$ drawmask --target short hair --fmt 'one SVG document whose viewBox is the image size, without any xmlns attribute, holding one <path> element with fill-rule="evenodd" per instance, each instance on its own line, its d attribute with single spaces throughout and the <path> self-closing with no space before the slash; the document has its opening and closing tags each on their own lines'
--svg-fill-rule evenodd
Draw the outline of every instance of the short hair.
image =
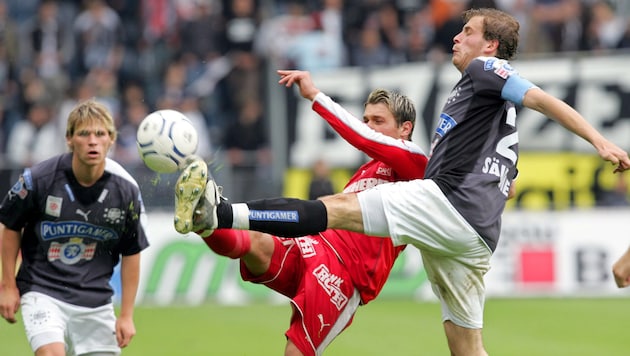
<svg viewBox="0 0 630 356">
<path fill-rule="evenodd" d="M 374 89 L 369 95 L 364 105 L 364 107 L 369 104 L 375 104 L 382 103 L 386 105 L 396 120 L 397 126 L 401 126 L 404 122 L 409 121 L 412 123 L 412 127 L 410 131 L 408 140 L 410 140 L 415 126 L 416 114 L 415 106 L 407 96 L 395 91 L 390 91 L 383 89 Z"/>
<path fill-rule="evenodd" d="M 78 126 L 85 124 L 97 123 L 101 124 L 105 127 L 113 141 L 115 141 L 117 137 L 117 132 L 113 118 L 110 112 L 104 104 L 100 103 L 93 99 L 88 99 L 88 100 L 81 102 L 75 106 L 68 116 L 66 132 L 66 138 L 69 138 L 73 136 Z"/>
<path fill-rule="evenodd" d="M 519 40 L 519 34 L 520 24 L 514 17 L 502 11 L 492 8 L 481 8 L 477 9 L 470 9 L 464 12 L 462 17 L 465 24 L 473 17 L 483 17 L 483 35 L 485 40 L 498 40 L 498 45 L 496 57 L 503 59 L 509 60 L 513 58 L 517 51 Z"/>
</svg>

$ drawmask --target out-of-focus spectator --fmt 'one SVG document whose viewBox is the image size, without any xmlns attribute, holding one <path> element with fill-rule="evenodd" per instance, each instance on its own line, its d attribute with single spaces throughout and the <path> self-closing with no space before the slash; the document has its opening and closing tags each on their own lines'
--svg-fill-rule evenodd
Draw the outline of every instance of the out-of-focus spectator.
<svg viewBox="0 0 630 356">
<path fill-rule="evenodd" d="M 608 50 L 618 48 L 624 36 L 628 23 L 627 19 L 620 15 L 616 14 L 614 4 L 608 0 L 596 0 L 590 7 L 590 11 L 586 11 L 590 14 L 590 21 L 586 24 L 585 39 L 587 43 L 587 49 L 592 50 Z"/>
<path fill-rule="evenodd" d="M 10 166 L 14 168 L 24 168 L 53 156 L 64 152 L 65 148 L 60 143 L 57 127 L 53 119 L 53 112 L 48 102 L 41 101 L 29 102 L 26 118 L 17 122 L 10 133 L 7 146 L 7 156 Z"/>
<path fill-rule="evenodd" d="M 623 207 L 630 206 L 630 193 L 626 179 L 624 174 L 618 174 L 614 175 L 614 180 L 612 188 L 604 188 L 602 185 L 602 175 L 606 166 L 602 165 L 595 170 L 593 178 L 593 182 L 591 189 L 595 199 L 595 205 L 599 207 Z"/>
<path fill-rule="evenodd" d="M 314 163 L 312 170 L 312 177 L 311 181 L 309 185 L 309 200 L 314 200 L 320 197 L 333 194 L 335 193 L 332 181 L 330 175 L 330 169 L 328 165 L 325 160 L 319 159 Z"/>
<path fill-rule="evenodd" d="M 327 33 L 322 26 L 319 16 L 315 21 L 315 26 L 313 30 L 304 33 L 296 37 L 291 46 L 287 50 L 286 57 L 292 63 L 294 68 L 314 72 L 318 72 L 341 67 L 344 63 L 345 56 L 343 43 L 340 37 L 336 37 L 332 34 Z"/>
<path fill-rule="evenodd" d="M 37 16 L 31 19 L 25 26 L 26 39 L 20 49 L 21 65 L 32 67 L 41 78 L 48 83 L 55 93 L 64 93 L 70 83 L 67 73 L 73 57 L 74 45 L 73 46 L 72 28 L 68 23 L 64 23 L 60 15 L 58 2 L 54 0 L 42 0 L 37 12 Z"/>
<path fill-rule="evenodd" d="M 527 35 L 537 39 L 528 43 L 531 47 L 527 48 L 527 52 L 552 52 L 573 51 L 578 49 L 582 30 L 581 27 L 581 17 L 582 5 L 579 0 L 535 0 L 530 16 L 532 21 L 529 28 L 532 32 Z"/>
<path fill-rule="evenodd" d="M 116 72 L 109 68 L 103 67 L 92 68 L 86 75 L 86 79 L 91 82 L 95 92 L 95 98 L 104 104 L 116 119 L 121 115 L 121 101 L 119 89 L 119 77 Z"/>
<path fill-rule="evenodd" d="M 264 100 L 260 93 L 263 91 L 262 62 L 255 50 L 255 42 L 261 25 L 258 6 L 254 0 L 236 0 L 230 2 L 225 12 L 227 20 L 226 36 L 227 54 L 230 61 L 231 67 L 225 78 L 224 97 L 228 105 L 223 107 L 222 111 L 229 115 L 237 113 L 248 97 L 258 100 Z M 217 122 L 216 118 L 210 123 L 214 126 L 225 127 L 225 122 Z M 222 116 L 219 120 L 225 120 L 225 115 Z M 221 74 L 219 66 L 217 72 Z"/>
<path fill-rule="evenodd" d="M 273 66 L 279 68 L 289 68 L 293 66 L 287 58 L 287 51 L 293 44 L 296 38 L 303 34 L 313 30 L 315 25 L 313 18 L 307 11 L 305 4 L 301 1 L 297 0 L 289 0 L 286 7 L 286 12 L 263 20 L 260 31 L 256 39 L 255 46 L 256 52 L 260 55 L 271 60 Z"/>
<path fill-rule="evenodd" d="M 5 101 L 4 105 L 8 109 L 17 109 L 13 103 L 17 101 L 19 95 L 18 90 L 18 71 L 19 67 L 18 63 L 20 35 L 17 23 L 11 18 L 5 1 L 0 1 L 0 93 Z"/>
<path fill-rule="evenodd" d="M 452 52 L 453 43 L 453 39 L 461 30 L 464 24 L 461 16 L 463 11 L 467 8 L 467 2 L 463 0 L 442 0 L 440 1 L 443 13 L 436 24 L 434 36 L 430 48 L 429 58 L 434 61 L 438 62 L 442 62 L 446 60 Z M 439 1 L 434 1 L 435 3 Z"/>
<path fill-rule="evenodd" d="M 180 24 L 181 51 L 185 57 L 191 56 L 198 62 L 210 60 L 220 56 L 225 53 L 226 50 L 224 30 L 225 32 L 225 22 L 220 10 L 220 3 L 216 0 L 199 0 L 195 2 L 197 6 L 192 18 Z"/>
<path fill-rule="evenodd" d="M 368 26 L 361 31 L 361 36 L 360 41 L 356 47 L 351 49 L 352 62 L 356 65 L 362 67 L 383 66 L 388 64 L 389 53 L 387 48 L 381 40 L 379 32 L 376 28 Z"/>
<path fill-rule="evenodd" d="M 141 122 L 149 113 L 149 108 L 144 101 L 131 101 L 126 105 L 121 117 L 122 123 L 118 128 L 118 134 L 116 143 L 113 152 L 113 158 L 127 168 L 132 168 L 141 165 L 142 161 L 138 152 L 136 141 L 137 130 Z"/>
<path fill-rule="evenodd" d="M 406 58 L 405 54 L 407 37 L 406 32 L 402 26 L 403 23 L 399 16 L 398 10 L 392 2 L 384 2 L 378 9 L 367 21 L 366 26 L 373 26 L 377 28 L 382 42 L 387 49 L 388 57 L 387 64 L 394 65 L 406 62 Z"/>
<path fill-rule="evenodd" d="M 515 17 L 519 22 L 521 28 L 519 32 L 520 36 L 519 43 L 519 51 L 524 52 L 529 48 L 528 44 L 530 40 L 536 41 L 529 36 L 530 32 L 531 20 L 530 22 L 531 13 L 535 0 L 496 0 L 497 6 L 499 9 L 508 13 Z"/>
<path fill-rule="evenodd" d="M 7 142 L 13 127 L 19 119 L 14 113 L 14 112 L 6 107 L 5 99 L 0 97 L 0 167 L 4 167 L 7 165 L 6 156 L 6 152 Z"/>
<path fill-rule="evenodd" d="M 223 142 L 226 150 L 228 162 L 231 166 L 233 194 L 235 200 L 263 198 L 266 194 L 262 190 L 270 176 L 271 153 L 269 145 L 268 132 L 262 109 L 261 102 L 254 98 L 251 98 L 244 103 L 238 116 L 227 128 Z"/>
<path fill-rule="evenodd" d="M 77 65 L 78 75 L 82 76 L 94 68 L 106 68 L 117 73 L 121 66 L 124 54 L 124 34 L 123 27 L 118 14 L 110 8 L 104 0 L 83 0 L 84 8 L 78 15 L 74 24 L 74 29 L 76 41 L 75 62 Z"/>
<path fill-rule="evenodd" d="M 432 21 L 431 10 L 430 6 L 424 6 L 416 11 L 409 13 L 406 22 L 408 24 L 407 51 L 406 56 L 409 62 L 423 61 L 427 59 L 426 57 L 434 35 L 434 26 Z"/>
</svg>

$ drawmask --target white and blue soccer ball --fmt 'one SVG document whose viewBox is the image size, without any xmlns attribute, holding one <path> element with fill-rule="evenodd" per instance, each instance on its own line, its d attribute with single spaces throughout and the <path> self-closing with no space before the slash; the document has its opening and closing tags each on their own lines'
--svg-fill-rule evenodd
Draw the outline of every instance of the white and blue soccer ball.
<svg viewBox="0 0 630 356">
<path fill-rule="evenodd" d="M 178 111 L 174 110 L 158 110 L 146 116 L 140 124 L 137 133 L 137 146 L 141 157 L 146 166 L 152 170 L 159 173 L 173 173 L 184 168 L 187 163 L 187 159 L 194 155 L 198 146 L 198 134 L 192 123 L 185 115 Z"/>
</svg>

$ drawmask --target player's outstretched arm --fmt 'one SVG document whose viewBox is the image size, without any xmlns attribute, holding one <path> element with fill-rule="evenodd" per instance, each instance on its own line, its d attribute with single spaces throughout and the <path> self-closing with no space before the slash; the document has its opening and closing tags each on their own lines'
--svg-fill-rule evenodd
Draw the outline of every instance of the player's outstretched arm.
<svg viewBox="0 0 630 356">
<path fill-rule="evenodd" d="M 566 128 L 592 144 L 597 151 L 601 158 L 612 163 L 615 167 L 614 172 L 621 172 L 630 169 L 630 159 L 627 152 L 605 138 L 584 118 L 574 109 L 564 102 L 548 94 L 540 88 L 532 88 L 526 93 L 522 103 L 524 106 L 535 110 L 558 122 Z"/>
<path fill-rule="evenodd" d="M 20 295 L 16 285 L 15 274 L 20 245 L 21 232 L 9 229 L 0 224 L 0 239 L 2 239 L 1 259 L 2 263 L 1 267 L 2 275 L 0 282 L 0 315 L 10 323 L 15 323 L 17 320 L 15 316 L 19 309 L 20 303 Z"/>
<path fill-rule="evenodd" d="M 624 288 L 630 286 L 630 249 L 628 249 L 614 264 L 612 269 L 616 284 L 620 288 Z"/>
<path fill-rule="evenodd" d="M 279 84 L 282 84 L 288 87 L 292 86 L 294 84 L 298 85 L 301 95 L 305 98 L 312 101 L 315 97 L 320 91 L 318 88 L 316 88 L 312 80 L 310 73 L 306 71 L 290 70 L 278 70 L 277 72 L 280 77 Z"/>
</svg>

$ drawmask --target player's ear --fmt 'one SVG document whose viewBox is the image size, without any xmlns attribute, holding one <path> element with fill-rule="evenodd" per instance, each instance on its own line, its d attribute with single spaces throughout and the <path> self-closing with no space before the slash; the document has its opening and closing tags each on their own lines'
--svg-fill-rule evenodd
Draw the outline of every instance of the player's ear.
<svg viewBox="0 0 630 356">
<path fill-rule="evenodd" d="M 410 140 L 411 139 L 410 135 L 413 129 L 413 123 L 410 121 L 404 121 L 401 126 L 401 137 L 405 139 Z"/>
<path fill-rule="evenodd" d="M 73 151 L 73 146 L 72 141 L 70 136 L 66 136 L 66 144 L 69 150 L 72 151 Z"/>
<path fill-rule="evenodd" d="M 499 40 L 498 39 L 495 39 L 487 41 L 486 47 L 487 51 L 494 53 L 496 55 L 498 51 L 499 44 Z"/>
</svg>

